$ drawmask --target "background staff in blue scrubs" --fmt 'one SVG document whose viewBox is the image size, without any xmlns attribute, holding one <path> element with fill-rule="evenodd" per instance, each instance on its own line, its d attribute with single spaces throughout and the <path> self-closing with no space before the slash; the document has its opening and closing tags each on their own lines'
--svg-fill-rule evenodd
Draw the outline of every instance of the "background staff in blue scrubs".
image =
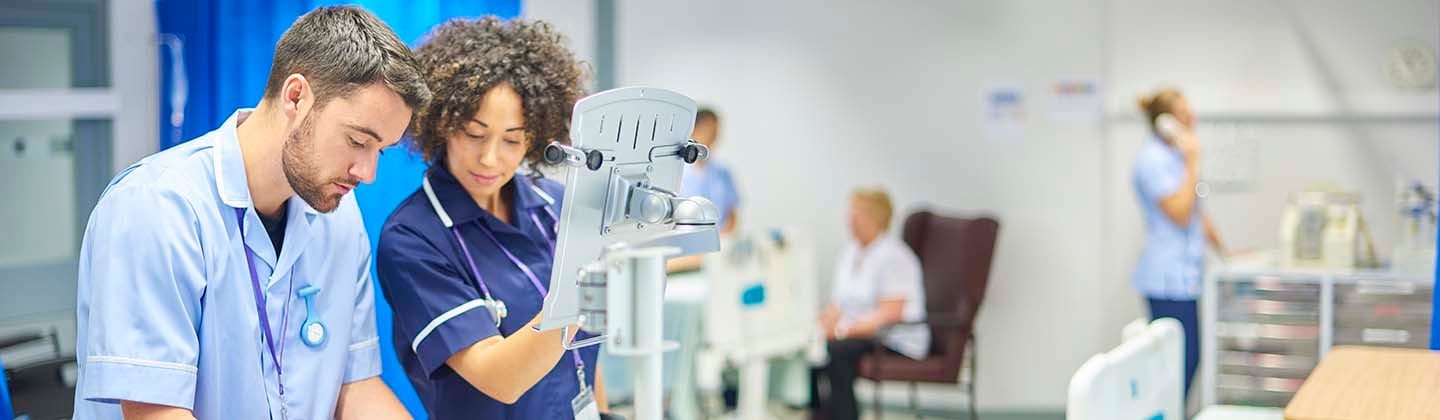
<svg viewBox="0 0 1440 420">
<path fill-rule="evenodd" d="M 412 128 L 415 145 L 432 165 L 425 178 L 433 197 L 423 186 L 399 205 L 381 231 L 377 264 L 381 287 L 394 309 L 394 346 L 427 411 L 433 418 L 554 419 L 575 417 L 571 402 L 585 387 L 594 389 L 601 404 L 604 400 L 595 359 L 598 345 L 573 352 L 563 350 L 560 330 L 534 332 L 550 277 L 561 186 L 547 179 L 519 174 L 523 163 L 542 164 L 541 153 L 548 141 L 567 139 L 572 106 L 582 93 L 582 70 L 559 33 L 543 22 L 502 21 L 492 17 L 479 20 L 451 20 L 433 31 L 415 52 L 436 98 L 428 108 L 418 113 Z M 503 302 L 506 315 L 498 315 L 495 301 Z"/>
<path fill-rule="evenodd" d="M 718 113 L 710 108 L 697 109 L 695 126 L 692 132 L 691 138 L 709 148 L 712 154 L 709 158 L 684 167 L 685 174 L 682 179 L 681 192 L 683 196 L 702 196 L 712 201 L 720 211 L 721 234 L 734 234 L 738 221 L 740 200 L 735 181 L 729 166 L 715 159 L 714 154 L 717 144 L 720 121 Z"/>
<path fill-rule="evenodd" d="M 737 229 L 741 199 L 730 167 L 717 159 L 715 154 L 720 122 L 720 118 L 717 112 L 710 108 L 702 107 L 697 112 L 691 139 L 708 147 L 711 152 L 710 157 L 685 166 L 680 190 L 682 196 L 699 196 L 709 199 L 720 211 L 719 227 L 722 235 L 733 235 Z M 673 273 L 697 270 L 702 266 L 704 256 L 694 255 L 667 260 L 667 270 Z M 734 407 L 735 390 L 727 384 L 726 395 L 727 407 Z"/>
<path fill-rule="evenodd" d="M 1132 281 L 1136 289 L 1146 297 L 1153 319 L 1169 317 L 1181 321 L 1185 334 L 1185 391 L 1187 396 L 1199 362 L 1199 324 L 1196 300 L 1200 292 L 1206 240 L 1222 256 L 1226 252 L 1210 218 L 1203 211 L 1197 189 L 1200 151 L 1194 132 L 1195 118 L 1185 97 L 1176 89 L 1163 89 L 1139 100 L 1139 105 L 1154 133 L 1142 146 L 1134 161 L 1133 183 L 1144 218 L 1146 238 Z M 1170 115 L 1180 126 L 1172 134 L 1159 127 L 1163 115 Z"/>
</svg>

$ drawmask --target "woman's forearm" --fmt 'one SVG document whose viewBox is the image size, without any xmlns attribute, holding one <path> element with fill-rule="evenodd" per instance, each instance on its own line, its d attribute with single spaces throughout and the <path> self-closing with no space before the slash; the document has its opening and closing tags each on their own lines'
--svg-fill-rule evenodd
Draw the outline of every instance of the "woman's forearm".
<svg viewBox="0 0 1440 420">
<path fill-rule="evenodd" d="M 445 363 L 473 386 L 487 395 L 507 404 L 512 404 L 549 372 L 564 353 L 560 329 L 538 332 L 533 329 L 540 319 L 539 315 L 508 337 L 492 336 L 454 354 Z M 568 341 L 579 327 L 571 327 L 572 335 L 564 339 Z"/>
<path fill-rule="evenodd" d="M 594 390 L 594 396 L 596 400 L 598 411 L 602 413 L 609 413 L 609 406 L 604 384 L 602 370 L 602 366 L 597 362 L 595 371 Z"/>
<path fill-rule="evenodd" d="M 1195 202 L 1196 198 L 1195 189 L 1198 178 L 1196 163 L 1186 163 L 1186 175 L 1176 190 L 1168 196 L 1161 199 L 1160 207 L 1165 214 L 1176 226 L 1187 227 L 1192 217 L 1192 213 L 1195 209 Z"/>
<path fill-rule="evenodd" d="M 1224 256 L 1227 255 L 1228 251 L 1225 247 L 1214 225 L 1208 214 L 1203 214 L 1203 220 L 1205 232 L 1208 241 L 1218 255 Z"/>
<path fill-rule="evenodd" d="M 845 338 L 872 338 L 882 329 L 897 323 L 903 320 L 903 311 L 905 299 L 901 298 L 881 300 L 874 310 L 849 325 L 842 325 L 840 333 Z"/>
</svg>

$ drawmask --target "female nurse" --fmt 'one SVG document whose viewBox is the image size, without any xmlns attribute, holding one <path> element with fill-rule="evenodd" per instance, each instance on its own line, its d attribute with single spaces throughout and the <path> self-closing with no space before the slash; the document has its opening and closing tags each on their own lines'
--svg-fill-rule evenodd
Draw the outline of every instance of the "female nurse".
<svg viewBox="0 0 1440 420">
<path fill-rule="evenodd" d="M 403 201 L 389 217 L 380 236 L 377 255 L 378 279 L 394 313 L 394 348 L 431 419 L 593 419 L 606 409 L 596 359 L 598 347 L 564 350 L 561 330 L 535 332 L 551 271 L 563 187 L 535 172 L 544 146 L 551 140 L 567 139 L 572 106 L 582 93 L 582 70 L 560 35 L 546 23 L 488 18 L 473 20 L 451 20 L 432 31 L 415 53 L 435 98 L 411 123 L 413 143 L 430 165 L 420 188 Z"/>
<path fill-rule="evenodd" d="M 1140 99 L 1139 105 L 1153 132 L 1144 142 L 1134 160 L 1133 181 L 1136 195 L 1144 215 L 1145 243 L 1133 276 L 1133 285 L 1146 298 L 1153 319 L 1171 317 L 1181 322 L 1185 335 L 1185 391 L 1187 396 L 1199 363 L 1199 318 L 1197 306 L 1207 241 L 1222 256 L 1225 250 L 1210 218 L 1203 212 L 1201 197 L 1204 189 L 1198 178 L 1200 149 L 1194 133 L 1195 117 L 1185 97 L 1176 89 L 1162 89 Z"/>
</svg>

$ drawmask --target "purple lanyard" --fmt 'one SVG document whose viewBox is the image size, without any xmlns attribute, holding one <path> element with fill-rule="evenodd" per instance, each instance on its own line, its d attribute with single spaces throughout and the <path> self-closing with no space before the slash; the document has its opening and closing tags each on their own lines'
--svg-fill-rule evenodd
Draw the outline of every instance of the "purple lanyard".
<svg viewBox="0 0 1440 420">
<path fill-rule="evenodd" d="M 235 208 L 238 220 L 242 245 L 245 251 L 247 264 L 261 329 L 277 374 L 277 381 L 282 407 L 282 418 L 285 410 L 285 389 L 283 383 L 283 373 L 281 361 L 283 346 L 277 347 L 271 333 L 271 326 L 266 308 L 266 298 L 262 290 L 256 268 L 253 262 L 254 254 L 250 247 L 245 244 L 244 228 L 245 208 Z M 281 316 L 288 318 L 288 309 L 289 297 L 287 293 L 286 305 Z M 282 324 L 281 338 L 285 336 L 288 325 Z"/>
<path fill-rule="evenodd" d="M 476 223 L 480 231 L 496 245 L 516 267 L 523 272 L 543 299 L 549 292 L 531 269 L 519 259 L 482 224 Z M 478 285 L 487 298 L 491 296 L 487 286 L 476 266 L 472 256 L 460 234 L 457 227 L 452 226 L 450 230 L 460 245 L 472 273 L 476 278 Z M 546 234 L 544 225 L 540 221 L 535 212 L 532 208 L 529 212 L 530 218 L 550 246 L 553 253 L 554 245 L 554 240 Z M 578 372 L 583 372 L 584 364 L 582 358 L 578 353 L 578 349 L 571 349 L 571 355 Z M 547 206 L 546 213 L 554 220 L 558 220 L 553 212 Z M 584 380 L 580 379 L 580 387 L 585 387 Z"/>
</svg>

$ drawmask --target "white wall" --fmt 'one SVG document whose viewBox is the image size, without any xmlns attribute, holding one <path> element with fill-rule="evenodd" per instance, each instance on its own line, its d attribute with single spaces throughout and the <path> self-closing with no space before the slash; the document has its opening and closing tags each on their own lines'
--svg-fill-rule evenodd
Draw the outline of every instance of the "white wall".
<svg viewBox="0 0 1440 420">
<path fill-rule="evenodd" d="M 596 38 L 596 17 L 597 5 L 595 0 L 542 0 L 538 1 L 522 1 L 521 16 L 546 21 L 568 37 L 568 45 L 577 58 L 588 65 L 591 78 L 588 85 L 593 90 L 594 65 L 597 51 Z"/>
<path fill-rule="evenodd" d="M 987 211 L 1003 221 L 990 289 L 979 321 L 981 410 L 1061 410 L 1069 376 L 1086 357 L 1116 344 L 1122 324 L 1145 313 L 1127 278 L 1140 244 L 1139 215 L 1128 180 L 1130 160 L 1144 133 L 1131 104 L 1139 93 L 1165 83 L 1186 88 L 1202 116 L 1248 120 L 1238 126 L 1206 124 L 1207 144 L 1220 148 L 1219 136 L 1237 133 L 1255 142 L 1255 181 L 1215 195 L 1208 205 L 1233 248 L 1272 247 L 1284 194 L 1322 177 L 1364 192 L 1378 240 L 1388 241 L 1394 232 L 1380 233 L 1388 213 L 1392 171 L 1432 181 L 1437 170 L 1436 95 L 1391 91 L 1380 73 L 1386 46 L 1406 40 L 1435 41 L 1437 1 L 1209 2 L 1115 0 L 946 2 L 700 1 L 618 0 L 616 77 L 620 85 L 650 85 L 677 90 L 719 110 L 723 120 L 717 157 L 733 166 L 743 190 L 745 226 L 802 225 L 815 230 L 825 275 L 842 240 L 847 192 L 857 185 L 880 184 L 891 188 L 903 215 L 925 203 L 954 212 Z M 986 141 L 979 118 L 983 88 L 1000 82 L 1024 89 L 1028 114 L 1021 139 Z M 1046 116 L 1047 90 L 1057 78 L 1100 78 L 1106 118 L 1085 122 L 1055 120 Z M 581 21 L 593 11 L 545 2 L 527 2 L 527 17 Z M 949 388 L 927 388 L 927 405 L 957 406 L 962 398 Z M 1323 121 L 1334 115 L 1391 118 L 1399 121 L 1345 125 Z M 593 44 L 593 27 L 570 35 L 573 42 Z M 1302 22 L 1311 41 L 1302 42 L 1292 22 Z"/>
<path fill-rule="evenodd" d="M 618 2 L 617 73 L 621 85 L 650 85 L 674 89 L 716 107 L 722 115 L 722 134 L 716 157 L 731 164 L 740 180 L 745 206 L 741 217 L 746 226 L 804 225 L 816 232 L 824 275 L 830 273 L 834 255 L 843 240 L 847 193 L 856 186 L 874 184 L 889 186 L 904 214 L 926 203 L 951 212 L 985 211 L 997 214 L 1003 223 L 990 289 L 978 325 L 982 409 L 1060 407 L 1070 371 L 1107 343 L 1097 332 L 1101 312 L 1083 309 L 1100 299 L 1093 284 L 1100 271 L 1099 237 L 1100 135 L 1098 124 L 1032 124 L 1020 140 L 990 143 L 979 134 L 981 88 L 992 82 L 1012 82 L 1038 94 L 1055 76 L 1099 75 L 1100 38 L 1074 35 L 1099 32 L 1098 2 L 823 2 L 678 2 L 633 0 Z M 929 402 L 954 406 L 961 401 L 953 389 L 937 388 Z"/>
</svg>

